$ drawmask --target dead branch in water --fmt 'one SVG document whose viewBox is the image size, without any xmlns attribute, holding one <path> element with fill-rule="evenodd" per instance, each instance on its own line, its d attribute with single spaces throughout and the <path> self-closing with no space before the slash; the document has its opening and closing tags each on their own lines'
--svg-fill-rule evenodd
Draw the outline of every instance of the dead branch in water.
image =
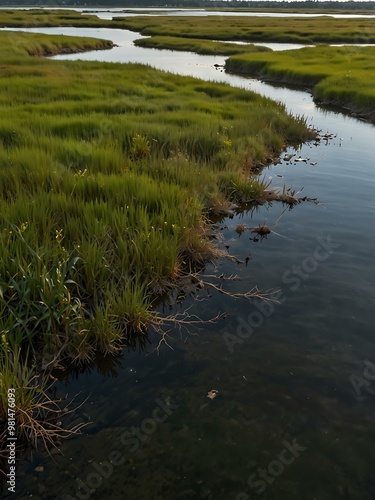
<svg viewBox="0 0 375 500">
<path fill-rule="evenodd" d="M 242 279 L 237 275 L 233 274 L 229 276 L 219 275 L 221 276 L 213 275 L 205 275 L 202 279 L 202 277 L 195 276 L 199 283 L 199 288 L 212 288 L 217 291 L 227 296 L 234 298 L 255 299 L 259 299 L 267 301 L 275 301 L 270 296 L 274 290 L 268 290 L 264 292 L 260 292 L 257 286 L 255 286 L 249 291 L 240 293 L 230 292 L 224 289 L 222 284 L 218 285 L 214 283 L 203 278 L 215 279 L 219 279 L 222 281 L 236 281 Z"/>
<path fill-rule="evenodd" d="M 211 274 L 202 276 L 199 272 L 188 274 L 184 276 L 184 280 L 189 280 L 191 289 L 190 291 L 215 289 L 213 290 L 235 299 L 256 299 L 273 302 L 279 302 L 270 295 L 278 290 L 273 289 L 261 292 L 256 285 L 252 289 L 245 292 L 231 292 L 223 288 L 223 282 L 230 281 L 236 281 L 241 279 L 238 275 L 234 274 L 228 276 Z M 181 333 L 184 328 L 185 330 L 194 325 L 204 325 L 217 323 L 221 319 L 225 318 L 226 313 L 219 312 L 217 315 L 208 319 L 203 319 L 196 315 L 189 313 L 190 306 L 187 310 L 163 317 L 159 316 L 152 322 L 151 326 L 161 337 L 155 350 L 159 352 L 160 347 L 164 344 L 173 349 L 168 342 L 169 333 L 173 327 L 177 327 Z M 221 280 L 219 284 L 213 282 L 213 280 Z M 165 328 L 169 323 L 171 325 L 166 331 Z M 196 296 L 195 300 L 200 300 Z"/>
</svg>

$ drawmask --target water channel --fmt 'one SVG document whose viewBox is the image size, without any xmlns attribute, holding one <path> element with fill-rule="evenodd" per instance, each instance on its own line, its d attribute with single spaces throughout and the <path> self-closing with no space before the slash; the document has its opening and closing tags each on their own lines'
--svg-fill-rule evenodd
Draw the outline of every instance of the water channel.
<svg viewBox="0 0 375 500">
<path fill-rule="evenodd" d="M 318 200 L 319 204 L 303 203 L 290 210 L 278 203 L 238 213 L 219 222 L 222 243 L 241 260 L 249 259 L 246 265 L 223 259 L 215 264 L 217 273 L 238 274 L 242 279 L 225 285 L 232 291 L 245 291 L 256 285 L 262 290 L 280 289 L 280 303 L 275 305 L 231 299 L 218 293 L 202 291 L 202 299 L 169 306 L 182 311 L 191 306 L 190 312 L 207 319 L 224 310 L 227 317 L 214 324 L 170 332 L 169 345 L 156 352 L 157 336 L 144 347 L 126 351 L 116 360 L 107 360 L 80 373 L 70 372 L 58 388 L 84 403 L 67 421 L 93 421 L 80 437 L 62 443 L 62 455 L 41 453 L 29 457 L 18 467 L 18 498 L 48 499 L 89 498 L 172 500 L 176 499 L 241 500 L 260 498 L 271 500 L 374 500 L 375 492 L 374 460 L 375 366 L 374 319 L 375 289 L 375 197 L 374 125 L 335 110 L 316 107 L 308 91 L 268 85 L 258 81 L 228 74 L 213 65 L 224 63 L 224 57 L 199 56 L 191 53 L 135 48 L 131 42 L 140 36 L 131 32 L 106 29 L 37 29 L 38 32 L 95 36 L 112 40 L 119 46 L 111 50 L 64 56 L 58 58 L 145 63 L 167 71 L 230 83 L 281 100 L 294 115 L 306 115 L 309 124 L 330 135 L 318 144 L 308 143 L 282 154 L 279 162 L 264 169 L 261 175 L 270 181 L 272 187 L 290 187 Z M 250 233 L 237 234 L 235 227 L 239 222 L 251 226 L 267 223 L 272 232 L 256 242 Z M 219 392 L 215 399 L 206 398 L 211 389 Z M 205 274 L 214 272 L 213 266 L 206 267 Z M 307 161 L 294 161 L 300 156 Z"/>
</svg>

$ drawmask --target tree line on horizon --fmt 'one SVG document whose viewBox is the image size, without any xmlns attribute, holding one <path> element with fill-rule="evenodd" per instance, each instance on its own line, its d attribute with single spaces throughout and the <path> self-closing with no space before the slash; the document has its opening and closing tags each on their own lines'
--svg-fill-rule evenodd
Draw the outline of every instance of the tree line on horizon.
<svg viewBox="0 0 375 500">
<path fill-rule="evenodd" d="M 285 1 L 263 0 L 259 1 L 233 0 L 170 0 L 166 2 L 165 0 L 6 0 L 1 2 L 3 7 L 12 6 L 17 6 L 54 7 L 58 6 L 65 7 L 122 7 L 126 8 L 147 7 L 161 7 L 172 8 L 170 7 L 201 8 L 229 8 L 284 9 L 325 9 L 354 10 L 375 10 L 375 2 L 371 1 L 355 1 L 351 0 L 346 2 L 336 1 L 302 0 L 298 1 Z"/>
</svg>

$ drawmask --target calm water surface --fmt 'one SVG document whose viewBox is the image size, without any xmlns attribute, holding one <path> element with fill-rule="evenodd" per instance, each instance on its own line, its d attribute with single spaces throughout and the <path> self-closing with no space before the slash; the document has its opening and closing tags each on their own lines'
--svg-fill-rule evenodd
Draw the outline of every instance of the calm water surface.
<svg viewBox="0 0 375 500">
<path fill-rule="evenodd" d="M 319 200 L 319 204 L 304 202 L 289 211 L 279 203 L 241 212 L 219 222 L 220 245 L 242 260 L 249 259 L 247 265 L 224 260 L 206 268 L 206 275 L 237 274 L 242 280 L 224 283 L 225 290 L 244 292 L 256 285 L 262 290 L 279 289 L 280 304 L 269 304 L 230 298 L 220 293 L 201 291 L 199 300 L 176 304 L 173 298 L 160 309 L 163 314 L 186 310 L 206 320 L 225 310 L 226 317 L 215 324 L 169 331 L 169 347 L 164 345 L 156 352 L 159 336 L 151 336 L 146 348 L 126 351 L 116 361 L 108 360 L 79 375 L 72 372 L 61 384 L 60 392 L 72 395 L 79 391 L 78 402 L 88 399 L 69 419 L 74 422 L 93 421 L 82 436 L 62 443 L 63 455 L 53 455 L 53 460 L 42 453 L 24 462 L 18 470 L 18 498 L 48 499 L 89 498 L 132 499 L 175 499 L 240 500 L 260 498 L 271 500 L 373 500 L 375 496 L 375 445 L 375 352 L 374 333 L 375 273 L 374 126 L 338 112 L 316 107 L 308 92 L 273 86 L 222 72 L 212 64 L 224 64 L 224 58 L 132 47 L 136 34 L 114 30 L 37 30 L 50 33 L 78 34 L 108 38 L 120 46 L 112 50 L 65 57 L 81 59 L 148 63 L 162 69 L 230 83 L 284 102 L 291 113 L 307 116 L 309 124 L 334 137 L 282 153 L 280 162 L 265 169 L 261 175 L 270 181 L 272 187 L 288 187 Z M 266 223 L 272 233 L 256 242 L 250 230 L 238 235 L 235 229 L 239 223 L 253 227 Z M 211 389 L 219 392 L 214 401 L 206 397 Z M 33 471 L 38 464 L 44 467 L 43 473 Z M 296 154 L 291 160 L 284 159 L 286 154 Z"/>
</svg>

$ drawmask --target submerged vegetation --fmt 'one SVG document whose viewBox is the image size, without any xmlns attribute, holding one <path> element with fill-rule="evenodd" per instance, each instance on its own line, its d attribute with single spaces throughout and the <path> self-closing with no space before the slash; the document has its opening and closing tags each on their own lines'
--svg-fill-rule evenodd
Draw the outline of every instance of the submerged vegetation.
<svg viewBox="0 0 375 500">
<path fill-rule="evenodd" d="M 353 47 L 345 46 L 341 47 L 319 46 L 274 53 L 241 55 L 236 55 L 227 59 L 225 67 L 228 71 L 253 75 L 272 81 L 304 85 L 312 88 L 314 99 L 318 102 L 340 106 L 375 121 L 375 68 L 373 63 L 375 55 L 375 47 Z"/>
<path fill-rule="evenodd" d="M 88 48 L 92 40 L 62 37 L 4 32 L 0 34 L 1 60 L 0 97 L 0 235 L 2 251 L 0 261 L 0 421 L 4 422 L 7 389 L 17 384 L 18 425 L 35 394 L 29 383 L 30 370 L 51 369 L 63 359 L 85 364 L 96 352 L 115 353 L 130 334 L 143 334 L 150 325 L 161 325 L 154 308 L 155 300 L 172 286 L 180 276 L 193 270 L 195 265 L 216 256 L 218 251 L 208 236 L 207 218 L 211 212 L 225 210 L 229 203 L 258 199 L 265 187 L 251 178 L 251 170 L 279 153 L 286 144 L 303 142 L 315 134 L 306 127 L 304 119 L 291 117 L 282 105 L 243 90 L 166 73 L 142 65 L 55 61 L 29 55 Z M 13 379 L 21 358 L 24 369 L 18 382 Z"/>
</svg>

